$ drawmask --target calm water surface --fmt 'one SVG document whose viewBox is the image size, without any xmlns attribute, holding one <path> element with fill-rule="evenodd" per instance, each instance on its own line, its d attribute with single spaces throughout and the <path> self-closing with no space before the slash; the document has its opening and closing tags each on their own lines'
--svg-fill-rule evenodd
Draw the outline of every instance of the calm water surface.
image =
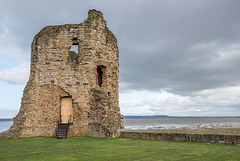
<svg viewBox="0 0 240 161">
<path fill-rule="evenodd" d="M 5 131 L 9 129 L 13 123 L 13 120 L 6 120 L 0 119 L 0 132 L 1 132 Z"/>
</svg>

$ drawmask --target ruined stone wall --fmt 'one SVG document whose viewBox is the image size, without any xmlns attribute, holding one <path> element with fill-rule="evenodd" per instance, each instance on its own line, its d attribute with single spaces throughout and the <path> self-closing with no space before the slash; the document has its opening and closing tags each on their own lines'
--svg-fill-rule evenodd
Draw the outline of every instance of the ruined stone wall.
<svg viewBox="0 0 240 161">
<path fill-rule="evenodd" d="M 227 144 L 240 144 L 240 135 L 227 135 L 209 134 L 196 134 L 178 133 L 166 133 L 148 132 L 135 132 L 131 131 L 131 132 L 126 131 L 122 131 L 121 133 L 121 137 L 126 138 L 143 139 L 152 140 L 156 140 L 175 141 L 182 141 L 199 142 L 208 143 Z"/>
<path fill-rule="evenodd" d="M 118 82 L 119 72 L 119 62 L 117 40 L 110 30 L 106 27 L 106 23 L 101 12 L 94 10 L 90 10 L 88 14 L 87 20 L 80 24 L 70 24 L 55 26 L 48 26 L 42 29 L 34 38 L 32 43 L 31 60 L 31 70 L 29 80 L 24 90 L 20 111 L 14 120 L 14 124 L 9 131 L 9 136 L 16 137 L 41 136 L 54 136 L 56 127 L 60 117 L 61 98 L 68 96 L 72 98 L 73 110 L 73 123 L 69 129 L 68 136 L 91 134 L 91 123 L 101 123 L 99 124 L 112 133 L 102 134 L 103 137 L 118 137 L 120 134 L 121 123 L 120 118 Z M 93 89 L 98 89 L 105 97 L 109 102 L 106 106 L 93 99 Z M 100 88 L 96 81 L 97 66 L 102 68 L 103 73 L 102 78 L 102 84 Z M 110 119 L 106 120 L 96 119 L 96 111 L 103 107 L 105 112 L 97 115 L 104 115 L 99 118 L 103 118 L 114 115 L 114 121 Z M 78 53 L 70 51 L 71 45 L 78 45 Z"/>
<path fill-rule="evenodd" d="M 90 129 L 89 133 L 91 136 L 95 136 L 102 137 L 102 135 L 104 135 L 103 137 L 118 137 L 120 133 L 120 129 L 123 128 L 121 124 L 121 117 L 119 107 L 114 105 L 111 99 L 110 99 L 105 91 L 98 87 L 99 88 L 92 88 L 90 92 L 91 99 L 90 104 L 90 119 L 91 117 Z M 102 130 L 104 130 L 104 134 L 101 133 Z M 101 125 L 101 127 L 99 127 L 99 122 Z M 97 135 L 97 131 L 99 131 L 98 133 Z"/>
</svg>

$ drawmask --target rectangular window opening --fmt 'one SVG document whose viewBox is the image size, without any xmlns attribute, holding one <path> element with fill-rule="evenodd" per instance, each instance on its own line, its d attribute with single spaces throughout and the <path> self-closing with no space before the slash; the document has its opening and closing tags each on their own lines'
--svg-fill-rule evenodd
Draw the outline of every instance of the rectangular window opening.
<svg viewBox="0 0 240 161">
<path fill-rule="evenodd" d="M 79 48 L 78 44 L 73 44 L 70 49 L 71 52 L 75 52 L 77 55 L 79 52 Z"/>
<path fill-rule="evenodd" d="M 97 83 L 101 88 L 102 84 L 102 76 L 103 74 L 102 67 L 98 66 L 97 67 Z"/>
</svg>

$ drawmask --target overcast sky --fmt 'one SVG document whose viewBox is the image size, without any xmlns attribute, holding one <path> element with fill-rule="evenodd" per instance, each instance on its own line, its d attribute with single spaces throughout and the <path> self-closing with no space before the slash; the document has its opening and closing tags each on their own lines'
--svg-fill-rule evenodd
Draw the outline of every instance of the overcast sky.
<svg viewBox="0 0 240 161">
<path fill-rule="evenodd" d="M 72 23 L 82 23 L 87 17 L 88 9 L 96 9 L 102 11 L 108 27 L 114 33 L 118 40 L 120 60 L 120 103 L 121 113 L 125 115 L 160 115 L 183 116 L 240 116 L 240 110 L 240 0 L 234 0 L 118 0 L 73 0 L 69 1 L 65 0 L 0 0 L 0 89 L 1 93 L 0 102 L 0 118 L 15 117 L 20 107 L 23 91 L 29 76 L 30 47 L 34 36 L 44 27 L 48 25 L 58 25 Z"/>
</svg>

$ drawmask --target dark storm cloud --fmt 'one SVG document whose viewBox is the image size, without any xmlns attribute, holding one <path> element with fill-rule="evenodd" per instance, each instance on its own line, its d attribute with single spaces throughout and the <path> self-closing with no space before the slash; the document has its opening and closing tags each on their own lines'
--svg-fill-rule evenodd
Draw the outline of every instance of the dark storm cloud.
<svg viewBox="0 0 240 161">
<path fill-rule="evenodd" d="M 206 89 L 232 86 L 240 84 L 240 76 L 238 73 L 240 57 L 240 12 L 239 8 L 240 4 L 240 0 L 197 0 L 193 1 L 185 0 L 160 1 L 158 0 L 106 1 L 63 1 L 65 0 L 48 1 L 44 0 L 40 1 L 6 1 L 0 0 L 0 29 L 4 26 L 11 32 L 20 48 L 24 49 L 29 48 L 34 35 L 42 28 L 47 25 L 51 25 L 82 22 L 87 16 L 88 9 L 95 8 L 102 11 L 107 21 L 109 29 L 117 36 L 120 53 L 120 78 L 121 90 L 130 89 L 151 89 L 149 90 L 164 89 L 176 93 L 189 94 Z"/>
<path fill-rule="evenodd" d="M 121 73 L 121 81 L 128 83 L 127 88 L 140 89 L 150 89 L 152 90 L 161 88 L 184 94 L 188 94 L 205 89 L 239 85 L 240 77 L 238 73 L 240 57 L 240 11 L 237 6 L 240 6 L 240 1 L 195 1 L 189 4 L 170 2 L 164 5 L 167 9 L 160 5 L 146 4 L 144 8 L 144 12 L 138 12 L 138 18 L 134 17 L 126 25 L 124 37 L 120 35 L 120 45 L 121 53 L 120 57 Z"/>
</svg>

